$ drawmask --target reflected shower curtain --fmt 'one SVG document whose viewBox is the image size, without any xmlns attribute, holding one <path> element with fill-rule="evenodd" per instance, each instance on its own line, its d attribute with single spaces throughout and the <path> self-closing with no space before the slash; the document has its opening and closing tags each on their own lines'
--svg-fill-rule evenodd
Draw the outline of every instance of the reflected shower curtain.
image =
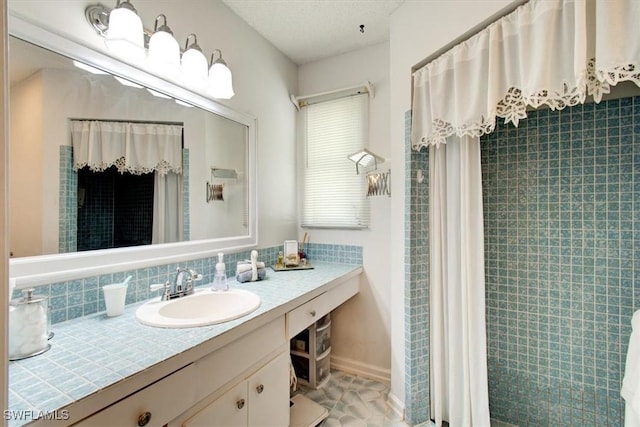
<svg viewBox="0 0 640 427">
<path fill-rule="evenodd" d="M 153 216 L 152 243 L 168 243 L 181 241 L 183 236 L 183 203 L 182 176 L 174 173 L 169 173 L 162 175 L 155 171 Z"/>
<path fill-rule="evenodd" d="M 480 146 L 479 137 L 463 137 L 451 136 L 440 147 L 430 146 L 430 198 L 429 202 L 430 216 L 430 379 L 431 415 L 438 427 L 446 420 L 453 427 L 489 427 L 490 423 L 488 394 L 485 313 L 484 247 Z"/>
</svg>

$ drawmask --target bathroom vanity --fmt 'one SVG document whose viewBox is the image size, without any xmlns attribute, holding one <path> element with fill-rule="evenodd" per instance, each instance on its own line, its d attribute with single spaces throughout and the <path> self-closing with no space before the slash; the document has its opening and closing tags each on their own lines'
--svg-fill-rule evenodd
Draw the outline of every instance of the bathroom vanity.
<svg viewBox="0 0 640 427">
<path fill-rule="evenodd" d="M 247 316 L 225 323 L 197 328 L 167 329 L 141 325 L 135 318 L 136 304 L 127 307 L 124 315 L 111 319 L 101 313 L 54 326 L 55 335 L 50 352 L 10 364 L 10 411 L 36 411 L 32 416 L 41 415 L 30 425 L 125 426 L 225 426 L 260 425 L 287 426 L 289 421 L 289 339 L 359 292 L 362 268 L 357 265 L 316 263 L 314 270 L 271 273 L 264 281 L 233 285 L 255 292 L 263 299 L 260 308 Z M 31 419 L 12 419 L 8 425 L 30 424 Z"/>
</svg>

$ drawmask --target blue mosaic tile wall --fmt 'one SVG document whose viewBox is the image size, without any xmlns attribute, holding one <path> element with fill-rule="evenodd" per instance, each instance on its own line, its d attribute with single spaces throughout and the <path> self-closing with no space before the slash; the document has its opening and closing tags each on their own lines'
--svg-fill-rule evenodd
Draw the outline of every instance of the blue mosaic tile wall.
<svg viewBox="0 0 640 427">
<path fill-rule="evenodd" d="M 429 421 L 429 328 L 428 261 L 429 257 L 428 246 L 428 174 L 428 149 L 418 152 L 411 150 L 410 136 L 411 122 L 411 110 L 405 113 L 405 268 L 405 408 L 406 422 L 410 425 L 417 425 Z M 417 182 L 417 170 L 422 170 L 424 178 L 422 183 Z"/>
<path fill-rule="evenodd" d="M 620 391 L 633 311 L 640 308 L 640 205 L 640 97 L 575 106 L 561 111 L 540 110 L 532 113 L 518 127 L 499 125 L 494 133 L 482 138 L 482 159 L 484 199 L 487 321 L 490 403 L 491 417 L 520 426 L 623 426 L 624 403 Z"/>
<path fill-rule="evenodd" d="M 112 283 L 120 283 L 129 275 L 133 276 L 127 290 L 126 304 L 140 302 L 158 295 L 160 291 L 149 292 L 149 284 L 162 283 L 175 277 L 175 271 L 178 266 L 192 269 L 203 275 L 203 280 L 198 284 L 208 284 L 213 281 L 217 257 L 208 257 L 179 263 L 159 265 L 152 267 L 95 276 L 64 282 L 49 284 L 35 288 L 34 294 L 48 296 L 51 309 L 51 319 L 53 324 L 106 310 L 105 306 L 101 286 Z M 307 253 L 309 261 L 362 265 L 362 246 L 336 245 L 309 243 Z M 225 253 L 226 272 L 229 277 L 235 275 L 236 262 L 250 259 L 250 250 L 236 253 Z M 258 249 L 258 260 L 270 265 L 275 263 L 278 251 L 282 251 L 282 246 Z M 15 290 L 12 298 L 20 298 L 21 290 Z"/>
<path fill-rule="evenodd" d="M 75 252 L 77 248 L 77 175 L 73 170 L 73 152 L 71 146 L 60 145 L 59 150 L 59 175 L 60 179 L 59 188 L 59 253 Z"/>
</svg>

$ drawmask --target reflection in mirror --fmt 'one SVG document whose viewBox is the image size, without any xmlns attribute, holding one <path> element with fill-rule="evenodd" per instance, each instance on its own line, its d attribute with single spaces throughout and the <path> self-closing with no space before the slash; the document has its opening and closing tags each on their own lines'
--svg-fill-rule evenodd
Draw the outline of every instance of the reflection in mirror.
<svg viewBox="0 0 640 427">
<path fill-rule="evenodd" d="M 10 249 L 14 257 L 20 257 L 137 245 L 247 236 L 249 232 L 248 204 L 249 198 L 249 130 L 247 125 L 173 99 L 159 92 L 124 84 L 128 82 L 91 67 L 77 68 L 69 59 L 11 36 L 9 61 L 10 75 Z M 226 176 L 215 176 L 212 169 L 234 171 Z M 210 188 L 217 188 L 218 197 L 209 197 Z"/>
</svg>

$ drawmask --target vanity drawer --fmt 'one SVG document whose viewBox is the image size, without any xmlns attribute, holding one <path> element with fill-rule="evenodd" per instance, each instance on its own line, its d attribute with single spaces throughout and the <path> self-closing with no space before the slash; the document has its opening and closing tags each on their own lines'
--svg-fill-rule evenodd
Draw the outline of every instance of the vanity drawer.
<svg viewBox="0 0 640 427">
<path fill-rule="evenodd" d="M 350 279 L 287 313 L 287 336 L 289 340 L 296 336 L 300 332 L 323 317 L 325 315 L 358 293 L 360 276 L 359 275 Z"/>
<path fill-rule="evenodd" d="M 196 403 L 196 397 L 195 388 L 191 386 L 196 377 L 193 363 L 112 405 L 77 423 L 73 426 L 92 427 L 108 426 L 135 427 L 140 425 L 159 426 L 166 424 Z M 148 420 L 147 424 L 142 420 L 146 417 Z"/>
<path fill-rule="evenodd" d="M 196 391 L 198 400 L 207 396 L 241 374 L 248 368 L 256 364 L 266 356 L 284 346 L 288 342 L 285 338 L 285 321 L 283 315 L 269 323 L 251 332 L 243 337 L 224 346 L 194 363 L 197 369 L 197 377 L 194 388 Z"/>
<path fill-rule="evenodd" d="M 329 297 L 326 292 L 291 311 L 287 314 L 288 328 L 288 339 L 291 339 L 329 312 Z"/>
</svg>

